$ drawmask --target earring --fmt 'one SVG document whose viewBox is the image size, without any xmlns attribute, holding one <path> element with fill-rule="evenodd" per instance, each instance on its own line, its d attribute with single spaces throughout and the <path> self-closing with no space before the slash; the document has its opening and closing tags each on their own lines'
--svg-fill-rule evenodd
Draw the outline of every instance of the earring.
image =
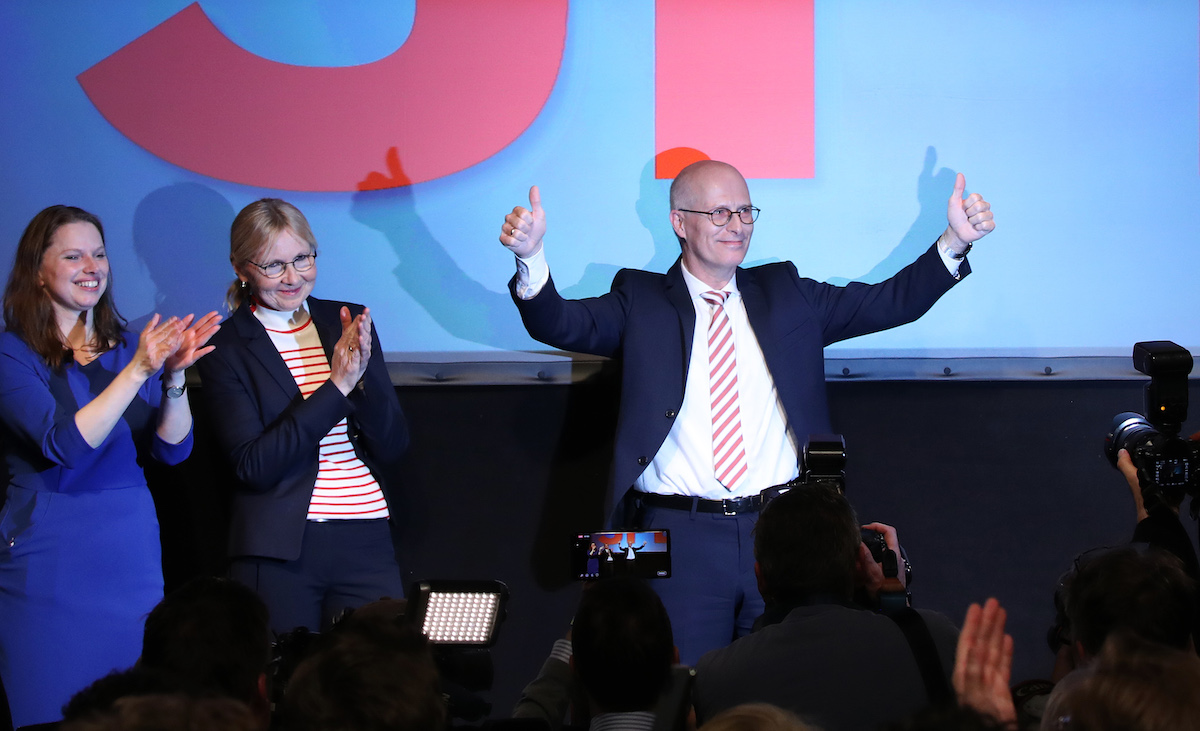
<svg viewBox="0 0 1200 731">
<path fill-rule="evenodd" d="M 249 286 L 248 282 L 245 280 L 240 280 L 240 285 L 239 285 L 241 290 L 246 290 L 250 287 Z"/>
</svg>

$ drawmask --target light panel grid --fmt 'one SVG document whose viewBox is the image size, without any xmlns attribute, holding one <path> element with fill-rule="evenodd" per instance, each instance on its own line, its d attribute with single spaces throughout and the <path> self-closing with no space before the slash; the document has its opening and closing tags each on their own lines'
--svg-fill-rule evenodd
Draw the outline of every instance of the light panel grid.
<svg viewBox="0 0 1200 731">
<path fill-rule="evenodd" d="M 499 595 L 494 593 L 474 592 L 455 593 L 434 591 L 429 594 L 423 628 L 423 632 L 431 642 L 451 644 L 482 644 L 487 642 L 492 634 Z"/>
</svg>

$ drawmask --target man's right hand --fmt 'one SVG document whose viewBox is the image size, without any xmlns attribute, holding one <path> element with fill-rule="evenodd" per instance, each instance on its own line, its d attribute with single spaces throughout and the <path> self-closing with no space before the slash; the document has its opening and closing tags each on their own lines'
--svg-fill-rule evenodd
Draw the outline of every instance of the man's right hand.
<svg viewBox="0 0 1200 731">
<path fill-rule="evenodd" d="M 873 600 L 877 598 L 885 579 L 882 565 L 875 561 L 869 548 L 864 544 L 860 543 L 855 567 L 856 579 L 856 584 L 865 588 L 868 594 Z M 894 552 L 898 562 L 902 561 L 896 529 L 890 525 L 874 522 L 862 526 L 862 528 L 871 530 L 883 535 L 886 546 Z M 906 587 L 907 577 L 902 563 L 900 563 L 897 577 L 901 585 Z"/>
<path fill-rule="evenodd" d="M 541 205 L 539 188 L 535 185 L 531 187 L 529 194 L 530 207 L 517 206 L 507 215 L 502 225 L 499 239 L 502 244 L 520 258 L 527 258 L 541 250 L 543 237 L 546 230 L 546 220 L 544 210 Z"/>
</svg>

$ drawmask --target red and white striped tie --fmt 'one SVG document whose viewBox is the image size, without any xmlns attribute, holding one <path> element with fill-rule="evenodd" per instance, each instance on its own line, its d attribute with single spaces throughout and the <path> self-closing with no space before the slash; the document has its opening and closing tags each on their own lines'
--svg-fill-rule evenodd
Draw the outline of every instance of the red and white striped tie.
<svg viewBox="0 0 1200 731">
<path fill-rule="evenodd" d="M 743 439 L 738 391 L 736 356 L 732 326 L 723 306 L 730 293 L 722 291 L 709 291 L 701 295 L 710 306 L 711 317 L 708 333 L 710 376 L 710 391 L 713 437 L 713 462 L 716 478 L 727 490 L 733 491 L 746 472 L 747 466 Z"/>
</svg>

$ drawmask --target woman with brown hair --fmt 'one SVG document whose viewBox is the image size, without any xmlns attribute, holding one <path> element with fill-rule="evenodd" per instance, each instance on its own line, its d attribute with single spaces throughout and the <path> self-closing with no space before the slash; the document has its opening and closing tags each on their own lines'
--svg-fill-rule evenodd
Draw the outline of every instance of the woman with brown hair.
<svg viewBox="0 0 1200 731">
<path fill-rule="evenodd" d="M 244 207 L 232 223 L 230 260 L 236 275 L 227 299 L 233 314 L 213 342 L 218 349 L 201 363 L 202 392 L 216 425 L 218 438 L 236 473 L 230 536 L 231 576 L 257 591 L 269 607 L 272 628 L 279 633 L 303 626 L 318 631 L 343 610 L 385 597 L 399 598 L 404 594 L 389 522 L 395 510 L 395 493 L 388 488 L 387 469 L 406 449 L 409 434 L 367 307 L 311 297 L 317 277 L 317 243 L 305 218 L 295 206 L 278 199 L 262 199 Z"/>
<path fill-rule="evenodd" d="M 147 456 L 172 465 L 188 457 L 192 443 L 192 418 L 184 382 L 184 370 L 213 348 L 204 346 L 221 319 L 215 312 L 198 319 L 153 316 L 137 338 L 131 337 L 113 303 L 111 276 L 101 223 L 94 215 L 75 207 L 53 206 L 37 213 L 22 235 L 3 298 L 6 331 L 0 335 L 0 445 L 8 475 L 6 497 L 0 513 L 0 671 L 16 727 L 56 720 L 69 696 L 105 673 L 134 664 L 140 652 L 143 617 L 162 597 L 163 586 L 157 518 L 140 464 Z"/>
</svg>

